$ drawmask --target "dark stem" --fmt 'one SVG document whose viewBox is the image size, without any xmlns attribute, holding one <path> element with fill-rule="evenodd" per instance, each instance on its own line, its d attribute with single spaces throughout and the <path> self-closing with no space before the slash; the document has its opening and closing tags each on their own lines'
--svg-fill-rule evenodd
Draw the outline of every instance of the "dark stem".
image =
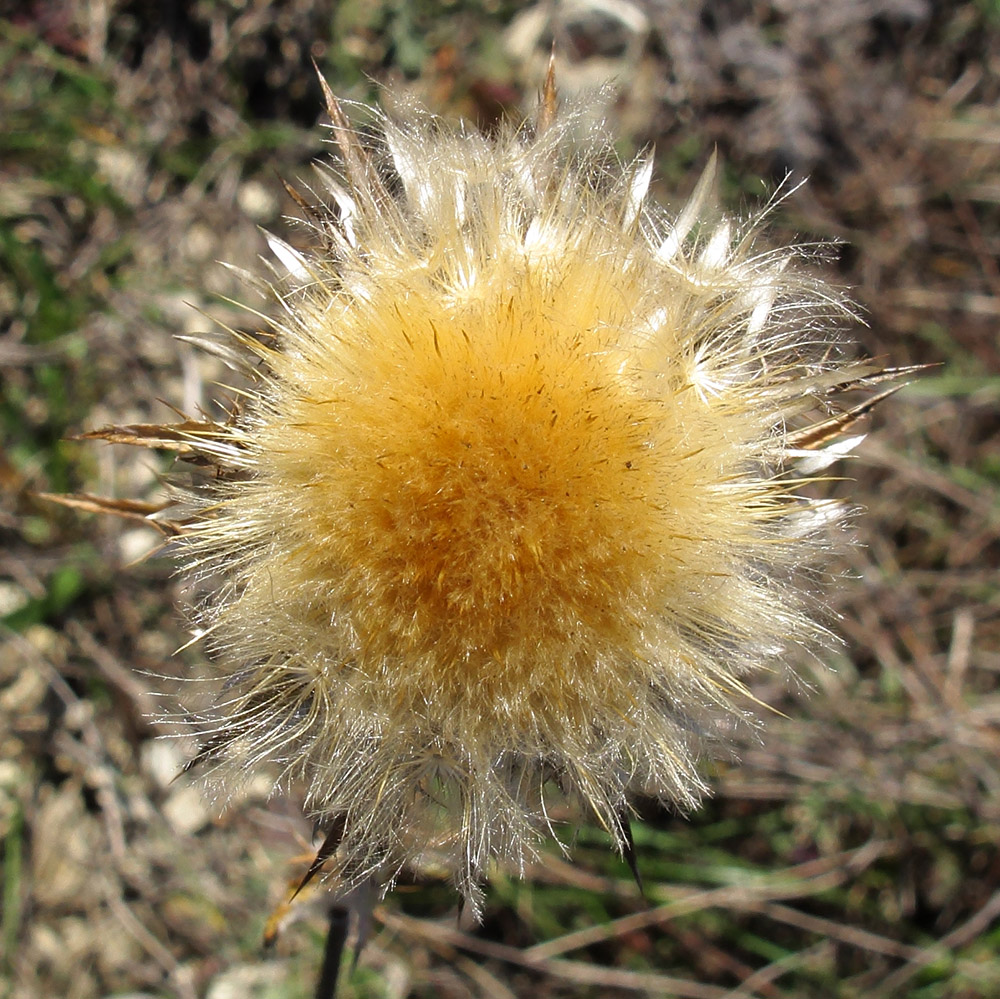
<svg viewBox="0 0 1000 999">
<path fill-rule="evenodd" d="M 347 909 L 338 905 L 330 907 L 328 929 L 324 949 L 323 961 L 314 999 L 335 999 L 340 965 L 349 927 L 349 913 Z"/>
</svg>

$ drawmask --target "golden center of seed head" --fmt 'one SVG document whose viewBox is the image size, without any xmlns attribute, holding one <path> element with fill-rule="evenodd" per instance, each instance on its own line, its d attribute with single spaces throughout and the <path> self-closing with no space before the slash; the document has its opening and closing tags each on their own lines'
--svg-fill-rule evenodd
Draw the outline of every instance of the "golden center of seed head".
<svg viewBox="0 0 1000 999">
<path fill-rule="evenodd" d="M 495 385 L 485 388 L 475 378 L 423 419 L 419 434 L 397 440 L 396 446 L 376 458 L 371 494 L 356 509 L 365 522 L 353 524 L 353 534 L 364 539 L 366 569 L 385 610 L 399 609 L 392 630 L 415 647 L 445 641 L 495 655 L 530 632 L 567 625 L 553 620 L 552 606 L 567 609 L 590 623 L 606 614 L 612 590 L 625 584 L 618 556 L 629 545 L 628 526 L 617 523 L 626 464 L 639 462 L 638 449 L 618 400 L 594 405 L 601 388 L 592 385 L 591 398 L 573 396 L 564 386 L 551 387 L 511 370 L 497 372 Z M 371 625 L 383 630 L 387 618 L 380 613 Z"/>
<path fill-rule="evenodd" d="M 480 331 L 475 347 L 460 327 L 430 330 L 433 347 L 380 366 L 378 378 L 352 387 L 351 423 L 337 423 L 320 446 L 329 471 L 312 501 L 324 505 L 326 575 L 341 615 L 347 606 L 359 649 L 375 664 L 394 658 L 427 665 L 432 672 L 499 662 L 515 672 L 530 668 L 542 645 L 572 650 L 588 635 L 613 642 L 628 618 L 627 602 L 655 571 L 655 545 L 649 537 L 655 491 L 648 429 L 652 406 L 617 376 L 597 335 L 565 337 L 545 325 Z M 410 330 L 408 344 L 421 335 Z"/>
</svg>

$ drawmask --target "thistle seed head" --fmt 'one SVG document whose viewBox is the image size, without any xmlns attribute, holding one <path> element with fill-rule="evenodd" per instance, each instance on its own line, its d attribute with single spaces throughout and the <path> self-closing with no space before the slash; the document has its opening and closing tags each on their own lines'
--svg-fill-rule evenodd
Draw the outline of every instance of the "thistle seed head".
<svg viewBox="0 0 1000 999">
<path fill-rule="evenodd" d="M 308 251 L 269 238 L 277 263 L 266 286 L 277 304 L 266 335 L 221 347 L 252 376 L 240 412 L 224 423 L 181 424 L 169 442 L 219 466 L 213 482 L 190 497 L 189 519 L 179 527 L 195 575 L 215 582 L 198 611 L 225 680 L 217 705 L 198 723 L 218 786 L 266 761 L 308 786 L 308 808 L 335 837 L 337 875 L 346 886 L 371 878 L 386 886 L 405 865 L 443 867 L 469 901 L 492 860 L 519 868 L 549 829 L 553 809 L 572 803 L 600 821 L 624 851 L 630 797 L 640 793 L 687 808 L 705 791 L 695 754 L 750 704 L 743 680 L 821 632 L 805 611 L 801 572 L 814 565 L 837 509 L 801 497 L 802 460 L 810 476 L 857 441 L 830 443 L 861 411 L 837 408 L 837 395 L 883 378 L 874 365 L 849 362 L 830 329 L 850 313 L 841 296 L 803 272 L 798 248 L 767 249 L 759 237 L 767 206 L 749 219 L 725 218 L 714 204 L 715 156 L 683 209 L 671 218 L 648 200 L 652 158 L 621 166 L 606 139 L 558 108 L 550 78 L 536 123 L 486 137 L 406 108 L 375 116 L 375 138 L 360 139 L 328 92 L 338 165 L 319 169 L 322 195 L 297 199 L 308 212 Z"/>
</svg>

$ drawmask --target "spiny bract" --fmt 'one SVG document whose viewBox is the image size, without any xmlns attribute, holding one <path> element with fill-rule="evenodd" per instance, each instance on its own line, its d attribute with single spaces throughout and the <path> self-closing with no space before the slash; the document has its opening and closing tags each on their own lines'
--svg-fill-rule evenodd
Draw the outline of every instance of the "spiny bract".
<svg viewBox="0 0 1000 999">
<path fill-rule="evenodd" d="M 828 444 L 859 412 L 835 407 L 837 393 L 881 380 L 876 366 L 846 362 L 828 327 L 850 313 L 839 296 L 797 269 L 798 250 L 759 246 L 760 214 L 743 222 L 722 217 L 713 206 L 714 157 L 687 205 L 672 220 L 647 201 L 652 159 L 621 166 L 607 140 L 574 114 L 559 114 L 550 77 L 537 122 L 487 138 L 406 108 L 374 116 L 376 138 L 358 138 L 327 91 L 340 169 L 319 171 L 329 198 L 307 208 L 312 250 L 269 239 L 279 264 L 266 286 L 280 306 L 267 334 L 215 348 L 253 376 L 240 410 L 224 423 L 184 423 L 159 437 L 219 466 L 212 484 L 187 497 L 189 518 L 179 527 L 199 578 L 217 581 L 199 613 L 226 680 L 218 705 L 200 719 L 204 750 L 219 786 L 266 761 L 308 786 L 308 806 L 326 830 L 341 884 L 390 883 L 404 866 L 443 868 L 471 902 L 491 860 L 523 865 L 567 802 L 597 819 L 627 852 L 629 797 L 640 793 L 688 807 L 705 791 L 693 753 L 748 704 L 743 678 L 819 632 L 804 612 L 798 577 L 819 551 L 835 509 L 799 497 L 802 459 L 811 475 L 858 440 Z"/>
</svg>

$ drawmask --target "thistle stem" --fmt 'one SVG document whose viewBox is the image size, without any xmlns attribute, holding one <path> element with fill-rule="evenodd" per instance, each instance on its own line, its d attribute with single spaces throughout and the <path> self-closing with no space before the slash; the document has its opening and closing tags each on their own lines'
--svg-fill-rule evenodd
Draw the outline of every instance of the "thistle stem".
<svg viewBox="0 0 1000 999">
<path fill-rule="evenodd" d="M 323 960 L 314 999 L 335 999 L 340 965 L 349 927 L 349 913 L 347 909 L 335 904 L 329 910 L 327 935 L 324 947 Z"/>
</svg>

